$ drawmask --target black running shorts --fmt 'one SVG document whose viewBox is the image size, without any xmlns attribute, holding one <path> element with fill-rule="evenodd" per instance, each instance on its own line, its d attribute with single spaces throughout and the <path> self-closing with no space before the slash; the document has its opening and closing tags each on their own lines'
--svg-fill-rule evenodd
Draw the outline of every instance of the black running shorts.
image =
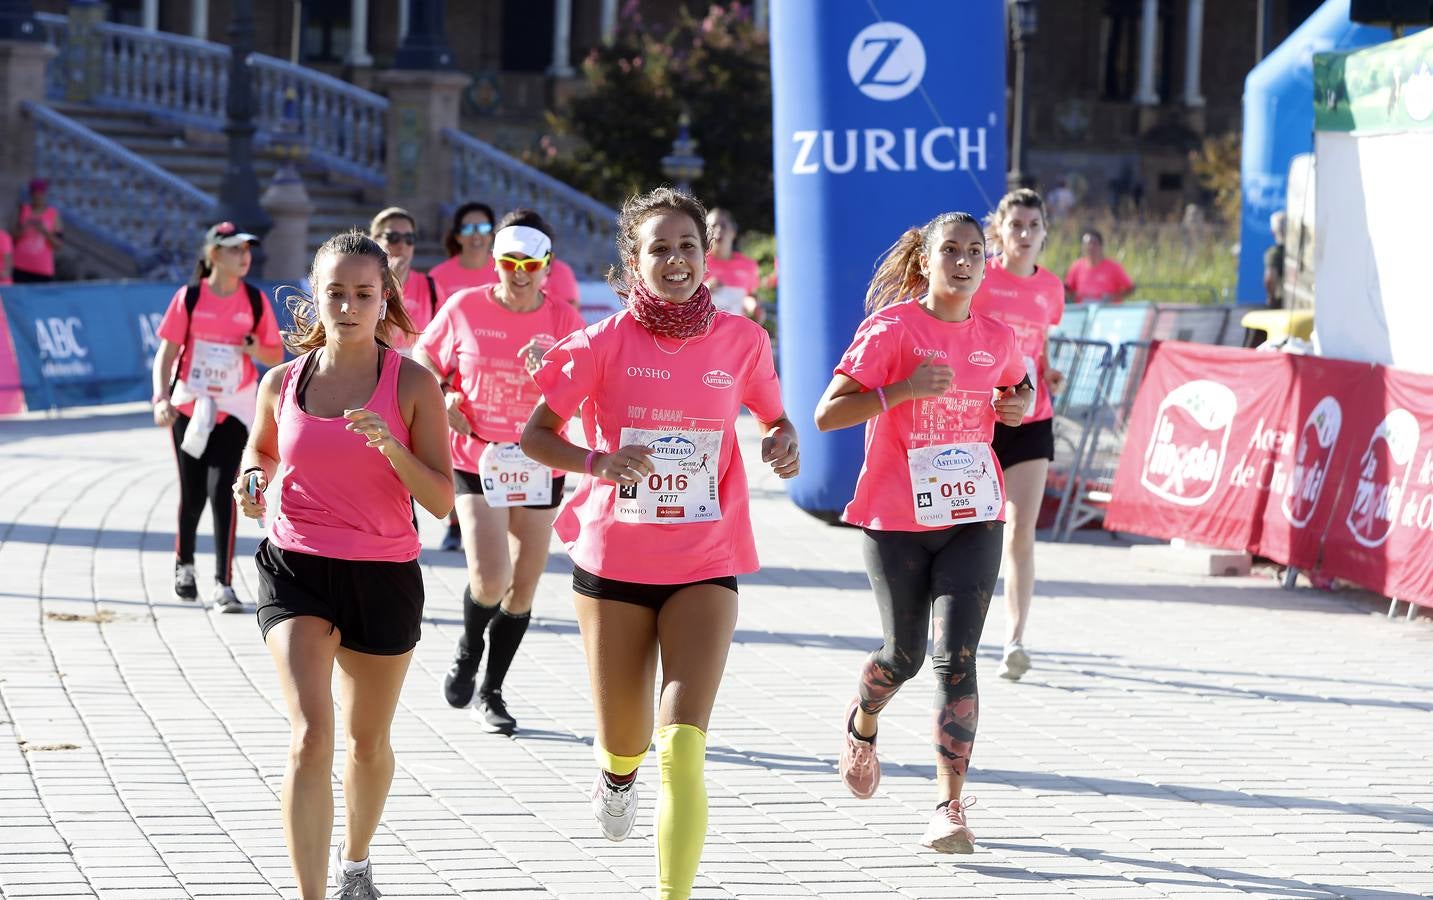
<svg viewBox="0 0 1433 900">
<path fill-rule="evenodd" d="M 992 448 L 1003 471 L 1020 463 L 1036 459 L 1054 460 L 1053 419 L 1046 419 L 1013 427 L 996 422 Z"/>
<path fill-rule="evenodd" d="M 259 578 L 257 619 L 264 637 L 276 624 L 299 616 L 312 616 L 325 620 L 340 633 L 340 646 L 358 652 L 379 655 L 400 655 L 413 649 L 420 637 L 424 598 L 423 583 L 419 561 L 397 562 L 343 560 L 280 549 L 264 539 L 255 555 Z"/>
<path fill-rule="evenodd" d="M 734 576 L 715 577 L 692 582 L 669 585 L 636 583 L 604 578 L 574 565 L 572 585 L 575 593 L 597 599 L 624 602 L 659 610 L 677 592 L 693 586 L 711 584 L 738 592 L 738 583 Z"/>
</svg>

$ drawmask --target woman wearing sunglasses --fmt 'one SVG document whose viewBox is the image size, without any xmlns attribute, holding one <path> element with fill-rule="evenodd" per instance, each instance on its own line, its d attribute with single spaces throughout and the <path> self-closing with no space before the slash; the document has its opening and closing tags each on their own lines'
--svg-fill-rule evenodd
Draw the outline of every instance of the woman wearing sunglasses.
<svg viewBox="0 0 1433 900">
<path fill-rule="evenodd" d="M 438 286 L 441 302 L 459 290 L 492 284 L 498 280 L 492 254 L 495 215 L 490 206 L 480 202 L 468 202 L 458 207 L 454 213 L 451 225 L 444 239 L 444 246 L 450 258 L 431 269 L 430 274 Z"/>
<path fill-rule="evenodd" d="M 464 630 L 443 687 L 446 701 L 457 709 L 467 706 L 478 691 L 474 719 L 490 733 L 511 734 L 517 727 L 501 696 L 504 679 L 528 627 L 534 595 L 548 555 L 552 525 L 563 493 L 563 473 L 531 462 L 516 444 L 540 393 L 532 377 L 548 347 L 584 325 L 574 307 L 548 299 L 542 289 L 553 254 L 550 229 L 538 213 L 516 209 L 504 218 L 493 240 L 498 283 L 456 292 L 445 304 L 416 344 L 415 358 L 438 376 L 447 396 L 459 520 L 469 573 L 462 599 Z M 488 657 L 481 687 L 475 682 L 485 649 Z"/>
<path fill-rule="evenodd" d="M 434 280 L 430 275 L 412 270 L 416 239 L 416 221 L 410 212 L 400 207 L 389 207 L 378 213 L 370 223 L 369 236 L 383 248 L 388 257 L 389 267 L 403 288 L 403 304 L 416 331 L 421 333 L 432 320 L 441 301 Z M 393 348 L 404 355 L 411 355 L 412 337 L 399 329 L 392 334 Z"/>
</svg>

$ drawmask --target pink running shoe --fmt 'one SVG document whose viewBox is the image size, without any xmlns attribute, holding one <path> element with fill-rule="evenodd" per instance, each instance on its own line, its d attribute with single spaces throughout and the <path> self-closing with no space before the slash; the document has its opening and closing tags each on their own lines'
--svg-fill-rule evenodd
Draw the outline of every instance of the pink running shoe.
<svg viewBox="0 0 1433 900">
<path fill-rule="evenodd" d="M 921 845 L 941 853 L 970 854 L 974 853 L 974 836 L 966 823 L 965 810 L 975 804 L 975 798 L 971 797 L 963 801 L 955 800 L 935 811 L 921 840 Z"/>
<path fill-rule="evenodd" d="M 876 754 L 874 738 L 869 741 L 857 739 L 850 730 L 858 701 L 852 701 L 844 720 L 842 750 L 839 761 L 839 771 L 844 782 L 851 794 L 858 799 L 869 799 L 874 795 L 880 780 L 880 765 Z"/>
</svg>

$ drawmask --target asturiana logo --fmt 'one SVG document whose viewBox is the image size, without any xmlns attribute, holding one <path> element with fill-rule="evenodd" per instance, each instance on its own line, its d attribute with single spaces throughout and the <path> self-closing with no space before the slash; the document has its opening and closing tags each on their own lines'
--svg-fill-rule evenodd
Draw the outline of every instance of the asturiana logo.
<svg viewBox="0 0 1433 900">
<path fill-rule="evenodd" d="M 969 355 L 968 360 L 971 364 L 986 367 L 992 367 L 995 363 L 994 355 L 982 350 L 973 353 Z"/>
<path fill-rule="evenodd" d="M 672 461 L 685 459 L 693 455 L 695 451 L 695 444 L 690 440 L 679 435 L 666 435 L 649 442 L 648 446 L 653 452 L 653 456 L 659 459 Z"/>
<path fill-rule="evenodd" d="M 501 460 L 507 462 L 520 462 L 526 459 L 519 445 L 515 443 L 503 443 L 498 445 L 496 452 L 496 456 Z"/>
<path fill-rule="evenodd" d="M 719 369 L 707 372 L 702 378 L 703 383 L 712 388 L 719 389 L 726 389 L 732 387 L 735 381 L 734 377 L 728 373 Z"/>
<path fill-rule="evenodd" d="M 932 461 L 933 467 L 939 470 L 948 471 L 958 471 L 963 470 L 971 466 L 974 460 L 970 453 L 959 448 L 951 448 L 937 455 Z"/>
</svg>

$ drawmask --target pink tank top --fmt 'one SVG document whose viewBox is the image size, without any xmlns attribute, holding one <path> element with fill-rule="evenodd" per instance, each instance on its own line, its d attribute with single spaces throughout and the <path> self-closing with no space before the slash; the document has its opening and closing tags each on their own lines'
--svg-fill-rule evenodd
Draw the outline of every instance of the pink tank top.
<svg viewBox="0 0 1433 900">
<path fill-rule="evenodd" d="M 277 421 L 281 484 L 278 513 L 272 519 L 269 540 L 281 549 L 346 560 L 405 562 L 418 558 L 421 545 L 415 526 L 410 494 L 384 455 L 366 445 L 366 436 L 346 430 L 347 419 L 313 416 L 301 409 L 296 395 L 302 374 L 319 351 L 311 351 L 295 360 L 287 369 L 281 389 Z M 365 407 L 383 418 L 396 440 L 411 447 L 409 430 L 404 421 L 398 401 L 398 381 L 402 358 L 397 352 L 384 351 L 381 373 L 375 390 Z"/>
<path fill-rule="evenodd" d="M 36 275 L 53 276 L 55 272 L 54 251 L 42 235 L 32 230 L 22 230 L 22 236 L 16 240 L 13 252 L 13 268 Z M 39 219 L 49 231 L 53 232 L 58 218 L 57 208 L 50 206 L 37 214 L 29 204 L 22 204 L 19 220 L 21 224 L 32 219 Z"/>
</svg>

